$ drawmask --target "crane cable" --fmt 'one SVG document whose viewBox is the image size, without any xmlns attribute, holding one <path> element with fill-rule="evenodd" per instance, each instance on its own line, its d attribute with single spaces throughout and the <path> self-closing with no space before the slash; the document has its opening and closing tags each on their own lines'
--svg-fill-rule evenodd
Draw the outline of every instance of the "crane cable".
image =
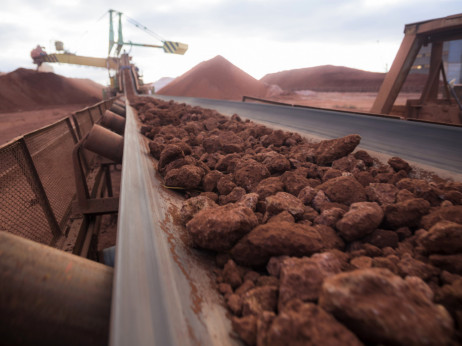
<svg viewBox="0 0 462 346">
<path fill-rule="evenodd" d="M 150 35 L 163 42 L 166 41 L 163 37 L 151 30 L 145 26 L 141 24 L 135 20 L 129 17 L 125 14 L 125 16 L 128 22 L 138 28 L 143 30 Z"/>
</svg>

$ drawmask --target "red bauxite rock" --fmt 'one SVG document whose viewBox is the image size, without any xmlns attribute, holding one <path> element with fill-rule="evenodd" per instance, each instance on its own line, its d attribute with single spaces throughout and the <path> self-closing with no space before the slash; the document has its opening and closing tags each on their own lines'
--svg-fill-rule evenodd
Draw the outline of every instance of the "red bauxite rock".
<svg viewBox="0 0 462 346">
<path fill-rule="evenodd" d="M 420 238 L 420 242 L 429 253 L 452 254 L 462 253 L 462 225 L 460 224 L 449 221 L 440 221 L 433 226 L 429 231 Z"/>
<path fill-rule="evenodd" d="M 339 159 L 353 152 L 360 142 L 361 138 L 359 135 L 350 135 L 345 137 L 336 139 L 321 141 L 316 148 L 315 153 L 316 163 L 320 165 L 327 165 L 338 159 Z"/>
<path fill-rule="evenodd" d="M 398 157 L 393 157 L 388 160 L 388 164 L 397 172 L 401 170 L 403 170 L 407 173 L 409 173 L 412 169 L 408 163 L 402 159 Z"/>
<path fill-rule="evenodd" d="M 314 302 L 318 300 L 319 295 L 323 281 L 327 277 L 341 272 L 343 265 L 339 258 L 332 253 L 326 252 L 321 254 L 316 254 L 309 258 L 305 257 L 301 258 L 288 258 L 283 261 L 280 267 L 279 310 L 280 310 L 291 300 L 296 298 L 306 302 L 310 301 Z"/>
<path fill-rule="evenodd" d="M 291 256 L 307 256 L 320 251 L 323 247 L 322 239 L 318 232 L 312 227 L 286 222 L 272 222 L 267 224 L 258 226 L 245 236 L 232 248 L 231 253 L 232 257 L 239 263 L 254 266 L 264 266 L 272 256 L 288 255 Z"/>
<path fill-rule="evenodd" d="M 320 298 L 320 306 L 331 313 L 365 342 L 373 344 L 408 345 L 452 345 L 454 335 L 453 322 L 449 314 L 442 306 L 434 304 L 428 295 L 429 288 L 420 279 L 404 280 L 385 269 L 373 268 L 338 274 L 327 278 L 324 282 Z"/>
<path fill-rule="evenodd" d="M 236 206 L 231 204 L 219 207 L 203 210 L 196 214 L 187 224 L 187 230 L 191 235 L 195 245 L 202 248 L 217 251 L 224 251 L 228 250 L 243 236 L 252 230 L 258 224 L 258 220 L 252 210 L 243 206 Z"/>
<path fill-rule="evenodd" d="M 279 192 L 283 191 L 284 185 L 280 179 L 279 177 L 270 177 L 260 181 L 254 190 L 259 196 L 260 199 L 263 200 L 267 197 L 275 194 Z"/>
<path fill-rule="evenodd" d="M 170 163 L 185 156 L 180 146 L 172 144 L 170 144 L 163 149 L 160 155 L 158 166 L 158 169 L 161 174 L 163 174 L 163 169 Z"/>
<path fill-rule="evenodd" d="M 266 333 L 266 337 L 261 345 L 268 346 L 284 345 L 297 346 L 314 346 L 319 345 L 334 346 L 341 345 L 343 346 L 362 345 L 361 341 L 349 330 L 331 315 L 317 305 L 310 303 L 303 303 L 298 300 L 294 300 L 272 321 Z"/>
<path fill-rule="evenodd" d="M 365 190 L 369 201 L 378 203 L 382 205 L 392 204 L 396 202 L 396 196 L 399 191 L 398 188 L 391 184 L 383 183 L 372 183 L 367 186 Z"/>
<path fill-rule="evenodd" d="M 331 202 L 343 203 L 344 204 L 349 205 L 356 202 L 364 202 L 367 200 L 365 190 L 363 186 L 352 176 L 344 176 L 340 177 L 331 179 L 316 187 L 317 190 L 322 190 L 324 192 Z"/>
<path fill-rule="evenodd" d="M 198 187 L 201 183 L 202 178 L 204 175 L 204 171 L 199 167 L 192 165 L 185 165 L 179 168 L 169 170 L 165 177 L 165 185 L 171 187 L 181 187 L 187 189 L 193 189 Z"/>
<path fill-rule="evenodd" d="M 244 188 L 247 192 L 251 192 L 258 184 L 262 180 L 269 177 L 270 174 L 266 166 L 254 160 L 248 160 L 236 165 L 234 173 L 234 177 L 236 184 Z"/>
<path fill-rule="evenodd" d="M 214 201 L 209 198 L 205 196 L 198 196 L 189 199 L 184 202 L 180 211 L 181 217 L 183 224 L 186 224 L 190 220 L 191 220 L 194 215 L 201 210 L 216 207 L 218 206 Z"/>
<path fill-rule="evenodd" d="M 397 228 L 405 226 L 414 227 L 418 225 L 422 216 L 429 212 L 430 206 L 429 202 L 423 199 L 419 198 L 413 198 L 397 203 L 386 206 L 385 211 L 385 220 L 387 224 L 391 227 Z"/>
<path fill-rule="evenodd" d="M 435 224 L 440 221 L 444 220 L 451 221 L 457 223 L 462 224 L 462 205 L 458 205 L 456 206 L 442 207 L 434 211 L 429 214 L 424 216 L 421 221 L 421 226 L 428 230 Z"/>
<path fill-rule="evenodd" d="M 303 214 L 305 210 L 303 203 L 299 199 L 292 195 L 288 193 L 284 192 L 279 192 L 274 195 L 266 198 L 266 210 L 269 216 L 276 215 L 283 211 L 287 211 L 296 218 L 300 218 Z"/>
<path fill-rule="evenodd" d="M 337 222 L 336 227 L 339 231 L 341 236 L 346 240 L 350 241 L 361 238 L 375 230 L 380 224 L 383 218 L 383 211 L 377 203 L 373 202 L 360 202 L 352 204 L 349 211 Z"/>
</svg>

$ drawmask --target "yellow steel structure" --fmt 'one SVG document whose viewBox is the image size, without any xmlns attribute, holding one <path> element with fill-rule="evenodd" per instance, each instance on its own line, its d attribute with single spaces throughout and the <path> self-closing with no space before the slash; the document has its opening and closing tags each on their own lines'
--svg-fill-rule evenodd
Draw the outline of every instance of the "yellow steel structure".
<svg viewBox="0 0 462 346">
<path fill-rule="evenodd" d="M 118 70 L 119 59 L 114 57 L 102 58 L 90 57 L 82 56 L 66 53 L 55 53 L 53 54 L 49 54 L 34 58 L 34 62 L 40 64 L 44 62 L 55 63 L 63 63 L 81 65 L 97 67 L 105 68 L 114 70 Z"/>
</svg>

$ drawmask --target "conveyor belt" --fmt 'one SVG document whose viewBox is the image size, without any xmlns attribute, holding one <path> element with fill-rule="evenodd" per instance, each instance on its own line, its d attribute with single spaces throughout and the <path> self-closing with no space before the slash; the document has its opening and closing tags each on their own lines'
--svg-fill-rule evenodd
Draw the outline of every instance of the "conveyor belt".
<svg viewBox="0 0 462 346">
<path fill-rule="evenodd" d="M 126 122 L 119 213 L 111 318 L 110 345 L 241 345 L 239 341 L 230 337 L 231 329 L 231 322 L 226 316 L 226 310 L 219 302 L 221 298 L 216 291 L 211 271 L 214 259 L 187 246 L 187 237 L 178 223 L 178 214 L 182 200 L 181 196 L 161 186 L 160 180 L 156 175 L 153 159 L 149 153 L 146 139 L 139 132 L 139 124 L 133 109 L 127 105 Z"/>
<path fill-rule="evenodd" d="M 398 157 L 427 166 L 445 170 L 458 174 L 462 174 L 462 127 L 455 127 L 435 124 L 415 122 L 334 111 L 326 110 L 298 108 L 284 106 L 206 99 L 156 95 L 156 97 L 166 100 L 171 99 L 197 106 L 215 109 L 221 113 L 227 115 L 237 113 L 242 117 L 277 126 L 282 126 L 293 131 L 325 138 L 335 138 L 355 133 L 361 135 L 361 148 Z"/>
<path fill-rule="evenodd" d="M 227 345 L 242 344 L 236 339 L 231 337 L 231 325 L 225 310 L 215 289 L 211 271 L 214 259 L 187 246 L 188 238 L 178 223 L 178 212 L 183 198 L 162 186 L 147 145 L 148 140 L 139 133 L 139 123 L 133 109 L 127 104 L 127 113 L 121 187 L 110 337 L 110 345 Z M 370 117 L 331 111 L 296 109 L 287 107 L 201 99 L 174 98 L 178 101 L 215 109 L 225 114 L 239 113 L 241 116 L 273 124 L 281 124 L 290 129 L 329 138 L 358 132 L 362 137 L 362 147 L 424 162 L 430 165 L 443 166 L 456 172 L 462 172 L 462 129 L 428 124 L 419 124 L 396 120 Z"/>
</svg>

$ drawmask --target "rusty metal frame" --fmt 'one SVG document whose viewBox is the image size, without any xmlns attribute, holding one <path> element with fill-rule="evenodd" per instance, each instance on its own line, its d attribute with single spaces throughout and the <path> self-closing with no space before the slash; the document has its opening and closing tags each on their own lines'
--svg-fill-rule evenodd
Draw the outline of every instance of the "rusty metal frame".
<svg viewBox="0 0 462 346">
<path fill-rule="evenodd" d="M 106 185 L 107 185 L 109 197 L 99 197 L 90 195 L 85 175 L 84 164 L 82 161 L 82 145 L 84 140 L 80 140 L 74 148 L 73 153 L 73 159 L 75 178 L 77 200 L 73 205 L 73 213 L 80 213 L 86 215 L 95 215 L 111 213 L 118 213 L 119 199 L 120 198 L 112 196 L 112 185 L 109 170 L 109 166 L 115 163 L 108 161 L 102 163 L 101 172 L 104 172 Z"/>
<path fill-rule="evenodd" d="M 457 15 L 416 23 L 406 25 L 404 31 L 405 35 L 394 61 L 381 86 L 377 96 L 371 109 L 371 113 L 385 114 L 389 114 L 410 70 L 415 59 L 422 45 L 430 43 L 437 44 L 447 41 L 462 38 L 462 13 Z M 438 89 L 438 78 L 429 75 L 425 88 L 426 93 L 421 100 L 426 102 L 426 98 L 433 98 Z M 435 48 L 432 52 L 431 58 L 432 62 L 430 69 L 439 76 L 439 62 L 441 58 L 442 49 Z"/>
</svg>

